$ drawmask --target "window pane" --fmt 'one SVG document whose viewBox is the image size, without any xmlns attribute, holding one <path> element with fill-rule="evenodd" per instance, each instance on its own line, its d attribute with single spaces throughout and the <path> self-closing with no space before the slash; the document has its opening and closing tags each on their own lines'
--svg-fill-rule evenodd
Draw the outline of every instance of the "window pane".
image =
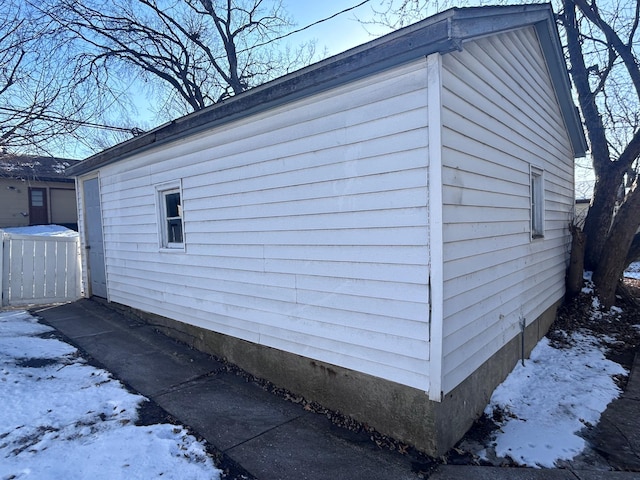
<svg viewBox="0 0 640 480">
<path fill-rule="evenodd" d="M 171 219 L 167 220 L 167 224 L 168 242 L 171 243 L 183 243 L 182 227 L 182 223 L 181 219 L 177 218 L 178 219 Z"/>
<path fill-rule="evenodd" d="M 44 198 L 43 193 L 45 193 L 41 190 L 32 190 L 31 193 L 31 206 L 36 207 L 43 207 L 44 205 Z"/>
<path fill-rule="evenodd" d="M 531 229 L 533 238 L 540 238 L 544 236 L 544 196 L 542 180 L 542 175 L 536 171 L 532 172 L 531 181 Z"/>
<path fill-rule="evenodd" d="M 182 249 L 184 245 L 184 238 L 181 199 L 181 193 L 178 186 L 173 186 L 170 188 L 167 187 L 162 190 L 158 189 L 159 201 L 159 207 L 158 211 L 161 228 L 160 231 L 160 247 L 165 248 Z"/>
<path fill-rule="evenodd" d="M 167 217 L 180 217 L 179 205 L 180 207 L 180 193 L 172 193 L 165 195 Z"/>
</svg>

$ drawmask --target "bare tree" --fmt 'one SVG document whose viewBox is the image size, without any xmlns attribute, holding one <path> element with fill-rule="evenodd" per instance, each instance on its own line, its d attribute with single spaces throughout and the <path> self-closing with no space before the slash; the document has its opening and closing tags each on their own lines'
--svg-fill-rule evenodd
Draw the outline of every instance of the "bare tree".
<svg viewBox="0 0 640 480">
<path fill-rule="evenodd" d="M 5 149 L 27 147 L 44 142 L 59 130 L 43 119 L 60 100 L 64 89 L 46 76 L 41 62 L 46 61 L 46 55 L 39 54 L 38 47 L 44 38 L 51 34 L 50 25 L 35 27 L 36 19 L 30 17 L 23 7 L 10 0 L 0 0 L 0 148 Z"/>
<path fill-rule="evenodd" d="M 175 118 L 224 99 L 310 62 L 314 54 L 314 44 L 307 44 L 293 50 L 279 41 L 282 33 L 291 23 L 278 1 L 260 0 L 0 0 L 0 149 L 45 152 L 69 152 L 70 144 L 81 150 L 70 155 L 84 155 L 123 140 L 150 124 Z M 155 110 L 156 118 L 138 115 L 138 108 Z"/>
<path fill-rule="evenodd" d="M 626 266 L 634 257 L 632 246 L 640 224 L 640 189 L 638 185 L 638 165 L 640 154 L 640 68 L 638 52 L 638 28 L 640 21 L 640 2 L 608 3 L 609 11 L 601 10 L 595 0 L 563 0 L 563 8 L 559 18 L 566 34 L 571 78 L 576 89 L 590 148 L 596 180 L 591 205 L 585 222 L 584 231 L 586 238 L 585 267 L 594 271 L 593 279 L 602 302 L 609 306 L 614 303 L 616 287 Z"/>
<path fill-rule="evenodd" d="M 120 79 L 125 78 L 131 83 L 141 79 L 159 114 L 168 119 L 201 109 L 280 75 L 310 61 L 314 54 L 313 45 L 307 44 L 294 53 L 275 46 L 283 31 L 292 25 L 279 1 L 252 0 L 49 0 L 39 4 L 42 11 L 71 33 L 82 47 L 76 58 L 78 62 L 77 74 L 80 81 L 109 86 L 113 81 L 115 71 Z"/>
<path fill-rule="evenodd" d="M 75 64 L 70 60 L 74 54 L 74 47 L 64 29 L 25 2 L 17 0 L 0 0 L 0 149 L 16 151 L 22 153 L 49 153 L 64 154 L 69 152 L 68 146 L 78 140 L 82 141 L 87 138 L 86 126 L 99 120 L 102 112 L 107 111 L 106 98 L 95 95 L 94 86 L 88 83 L 77 82 Z"/>
<path fill-rule="evenodd" d="M 594 192 L 584 226 L 585 245 L 584 266 L 591 271 L 602 303 L 609 306 L 614 303 L 616 288 L 626 266 L 640 257 L 640 237 L 637 233 L 640 223 L 639 159 L 640 155 L 640 63 L 638 29 L 640 22 L 640 0 L 610 0 L 605 3 L 606 9 L 600 7 L 596 0 L 560 0 L 556 5 L 560 30 L 565 46 L 568 66 L 572 81 L 577 93 L 584 126 L 590 146 L 590 153 L 595 176 Z M 376 21 L 391 27 L 397 27 L 441 9 L 461 5 L 502 4 L 500 0 L 485 1 L 481 0 L 383 0 L 376 11 Z"/>
</svg>

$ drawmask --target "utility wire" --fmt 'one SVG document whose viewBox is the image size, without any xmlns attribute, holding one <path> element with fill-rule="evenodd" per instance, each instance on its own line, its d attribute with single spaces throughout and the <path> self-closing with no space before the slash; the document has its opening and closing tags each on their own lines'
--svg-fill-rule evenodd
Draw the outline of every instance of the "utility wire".
<svg viewBox="0 0 640 480">
<path fill-rule="evenodd" d="M 364 0 L 357 4 L 344 9 L 329 16 L 311 23 L 305 26 L 259 44 L 253 45 L 251 47 L 238 51 L 239 54 L 253 49 L 267 45 L 308 29 L 316 25 L 323 23 L 343 14 L 356 9 L 370 2 L 370 0 Z M 37 115 L 39 119 L 54 121 L 62 121 L 80 126 L 110 130 L 115 131 L 120 131 L 130 133 L 136 136 L 144 132 L 140 129 L 136 127 L 130 128 L 120 127 L 89 122 L 77 120 L 42 113 Z M 0 107 L 0 111 L 3 111 L 18 114 L 26 117 L 25 112 L 8 107 Z"/>
<path fill-rule="evenodd" d="M 316 21 L 298 29 L 289 32 L 281 36 L 274 38 L 262 43 L 257 44 L 239 51 L 238 53 L 242 53 L 253 49 L 257 47 L 261 47 L 277 41 L 308 29 L 314 26 L 332 19 L 338 16 L 358 8 L 363 5 L 367 4 L 371 0 L 364 0 L 358 4 L 347 8 L 342 10 L 327 17 Z"/>
<path fill-rule="evenodd" d="M 81 126 L 117 131 L 127 132 L 136 135 L 134 132 L 140 132 L 140 129 L 135 127 L 131 128 L 120 127 L 72 119 L 43 113 L 40 113 L 35 116 L 35 119 L 39 119 L 53 121 L 59 121 Z M 13 108 L 0 106 L 0 111 L 3 111 L 17 114 L 25 118 L 29 116 L 26 112 Z"/>
</svg>

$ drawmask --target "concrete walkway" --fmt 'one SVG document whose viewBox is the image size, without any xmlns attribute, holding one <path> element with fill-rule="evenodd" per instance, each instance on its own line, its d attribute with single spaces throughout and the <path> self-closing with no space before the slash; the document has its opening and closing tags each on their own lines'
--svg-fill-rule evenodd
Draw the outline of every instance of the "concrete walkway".
<svg viewBox="0 0 640 480">
<path fill-rule="evenodd" d="M 86 358 L 109 371 L 124 383 L 152 400 L 181 423 L 189 426 L 213 446 L 228 473 L 228 478 L 270 480 L 318 480 L 323 479 L 376 480 L 420 479 L 417 472 L 425 468 L 420 460 L 378 448 L 367 436 L 334 426 L 326 417 L 303 410 L 302 406 L 284 400 L 263 390 L 260 386 L 228 371 L 224 365 L 208 356 L 156 332 L 153 327 L 126 317 L 98 303 L 88 300 L 82 300 L 70 304 L 32 309 L 33 313 L 52 326 L 84 353 Z M 546 470 L 458 466 L 440 466 L 429 478 L 433 480 L 479 479 L 552 480 L 640 479 L 640 473 L 590 471 Z M 640 453 L 640 412 L 638 366 L 628 386 L 629 403 L 625 405 L 624 415 L 630 429 L 625 436 L 630 443 L 626 455 Z M 614 424 L 624 428 L 613 414 Z"/>
</svg>

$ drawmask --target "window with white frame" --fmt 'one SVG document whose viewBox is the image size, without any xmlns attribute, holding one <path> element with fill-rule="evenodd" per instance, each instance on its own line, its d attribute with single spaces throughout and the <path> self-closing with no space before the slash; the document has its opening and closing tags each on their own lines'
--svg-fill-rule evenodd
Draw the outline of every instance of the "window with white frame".
<svg viewBox="0 0 640 480">
<path fill-rule="evenodd" d="M 544 237 L 544 206 L 545 202 L 544 197 L 544 171 L 537 167 L 532 166 L 530 170 L 530 187 L 531 209 L 531 236 L 535 239 Z"/>
<path fill-rule="evenodd" d="M 156 187 L 158 194 L 158 203 L 160 244 L 161 248 L 171 248 L 184 249 L 184 242 L 181 187 L 179 183 Z"/>
</svg>

